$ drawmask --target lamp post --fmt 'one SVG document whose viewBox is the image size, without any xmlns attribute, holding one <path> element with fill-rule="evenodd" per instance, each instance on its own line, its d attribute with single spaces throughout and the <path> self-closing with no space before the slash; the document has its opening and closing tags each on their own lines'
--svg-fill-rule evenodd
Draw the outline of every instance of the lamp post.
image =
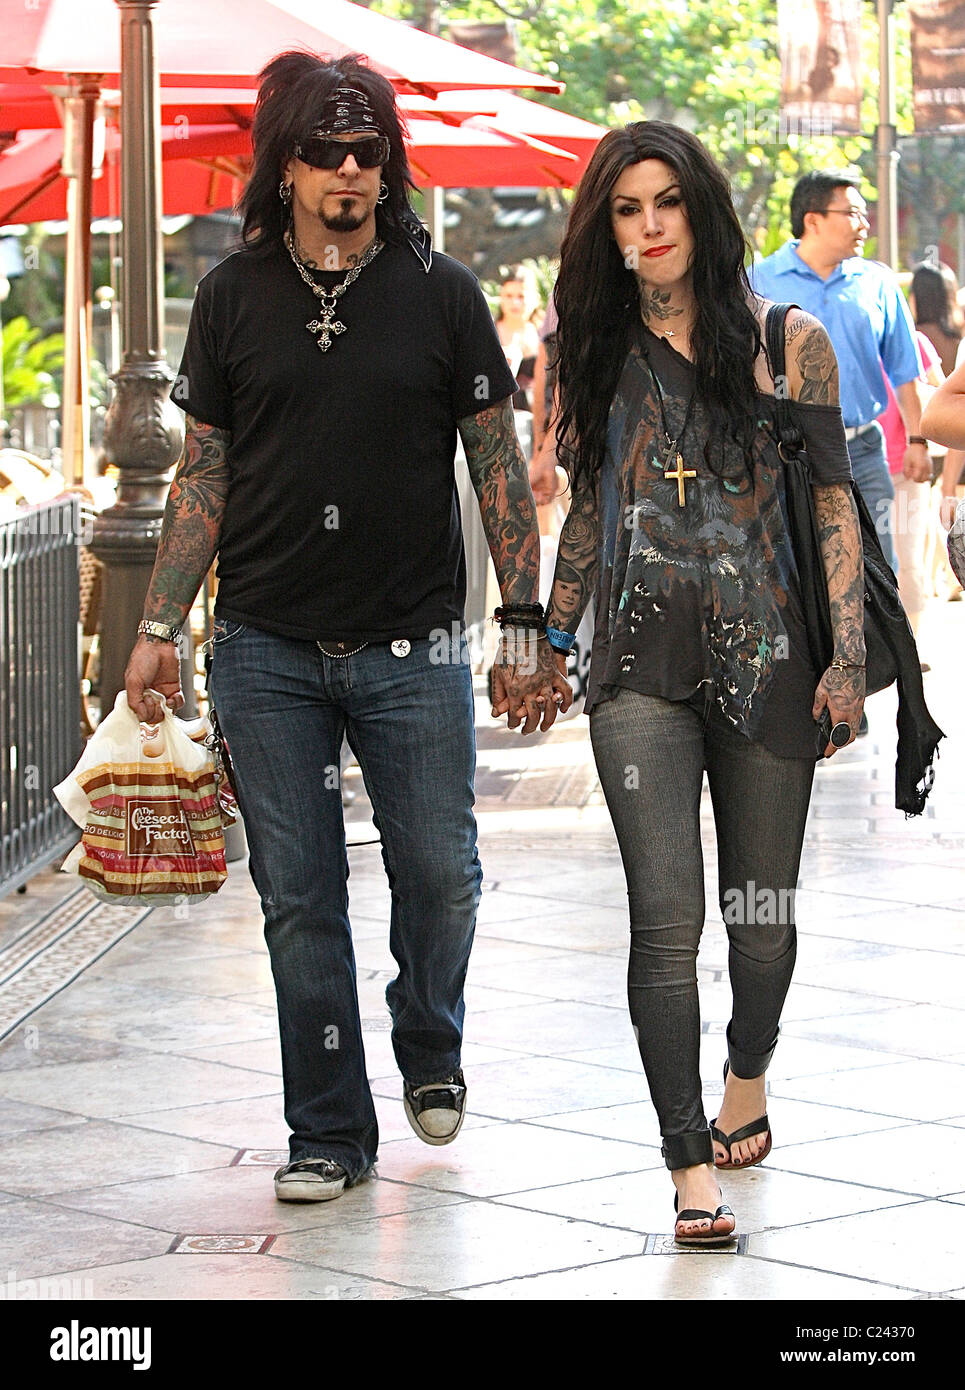
<svg viewBox="0 0 965 1390">
<path fill-rule="evenodd" d="M 64 359 L 61 448 L 63 473 L 68 486 L 82 488 L 89 474 L 90 403 L 88 389 L 91 333 L 91 306 L 90 299 L 91 253 L 92 183 L 95 161 L 99 169 L 103 153 L 103 117 L 99 112 L 100 85 L 97 76 L 72 76 L 69 93 L 64 99 L 64 153 L 61 168 L 67 180 L 67 215 L 68 225 L 65 272 Z"/>
<path fill-rule="evenodd" d="M 879 80 L 878 123 L 876 131 L 877 193 L 877 258 L 892 268 L 898 268 L 897 167 L 900 156 L 897 148 L 896 101 L 894 74 L 895 44 L 893 0 L 876 0 L 879 34 Z"/>
<path fill-rule="evenodd" d="M 115 392 L 105 420 L 104 449 L 107 460 L 118 468 L 117 502 L 95 520 L 92 550 L 104 564 L 101 628 L 101 710 L 106 715 L 123 686 L 126 661 L 134 641 L 157 549 L 168 486 L 183 445 L 182 415 L 168 398 L 173 375 L 167 364 L 163 346 L 163 271 L 159 197 L 161 185 L 160 108 L 152 13 L 159 0 L 114 0 L 120 12 L 121 36 L 122 281 L 121 286 L 122 359 L 113 379 Z M 193 682 L 188 678 L 184 690 L 192 713 Z"/>
<path fill-rule="evenodd" d="M 10 292 L 10 282 L 4 274 L 0 271 L 0 449 L 6 446 L 7 424 L 5 416 L 5 403 L 2 358 L 3 318 L 2 308 Z"/>
</svg>

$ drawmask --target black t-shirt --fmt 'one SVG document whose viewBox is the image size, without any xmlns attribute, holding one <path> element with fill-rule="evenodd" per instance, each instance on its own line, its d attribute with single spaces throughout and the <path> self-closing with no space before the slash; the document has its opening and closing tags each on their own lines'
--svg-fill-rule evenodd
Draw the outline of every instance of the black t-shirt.
<svg viewBox="0 0 965 1390">
<path fill-rule="evenodd" d="M 200 281 L 174 397 L 188 414 L 232 433 L 227 455 L 230 483 L 220 537 L 218 614 L 284 635 L 312 640 L 417 638 L 463 619 L 466 573 L 454 469 L 456 422 L 511 396 L 516 388 L 484 296 L 473 273 L 451 258 L 434 253 L 428 273 L 409 247 L 387 244 L 337 302 L 337 317 L 347 328 L 324 353 L 305 325 L 318 317 L 319 305 L 281 243 L 265 252 L 234 252 Z M 331 285 L 343 280 L 345 271 L 318 274 L 319 282 Z"/>
</svg>

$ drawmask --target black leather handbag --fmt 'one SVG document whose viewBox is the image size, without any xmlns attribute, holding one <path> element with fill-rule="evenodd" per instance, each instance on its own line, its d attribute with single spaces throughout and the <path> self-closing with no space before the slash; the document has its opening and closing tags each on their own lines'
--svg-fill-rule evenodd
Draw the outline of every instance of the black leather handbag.
<svg viewBox="0 0 965 1390">
<path fill-rule="evenodd" d="M 873 694 L 898 681 L 896 807 L 909 815 L 921 814 L 934 779 L 933 761 L 943 733 L 931 717 L 925 704 L 919 656 L 912 631 L 899 596 L 896 577 L 885 559 L 872 519 L 858 489 L 851 483 L 861 531 L 865 582 L 864 634 L 866 650 L 866 694 Z M 774 426 L 784 470 L 784 508 L 787 530 L 796 564 L 810 652 L 815 671 L 823 674 L 833 657 L 833 640 L 827 584 L 805 440 L 793 419 L 786 395 L 776 394 Z M 765 345 L 774 380 L 786 380 L 784 322 L 791 303 L 771 306 L 765 323 Z"/>
</svg>

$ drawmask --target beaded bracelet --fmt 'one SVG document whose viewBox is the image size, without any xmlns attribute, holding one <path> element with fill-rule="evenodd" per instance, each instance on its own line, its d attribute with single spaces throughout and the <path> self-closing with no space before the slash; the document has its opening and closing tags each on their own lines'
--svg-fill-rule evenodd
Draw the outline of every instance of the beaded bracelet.
<svg viewBox="0 0 965 1390">
<path fill-rule="evenodd" d="M 497 607 L 492 615 L 502 630 L 509 627 L 536 629 L 542 636 L 545 631 L 545 619 L 543 606 L 540 602 L 533 604 L 508 604 Z"/>
</svg>

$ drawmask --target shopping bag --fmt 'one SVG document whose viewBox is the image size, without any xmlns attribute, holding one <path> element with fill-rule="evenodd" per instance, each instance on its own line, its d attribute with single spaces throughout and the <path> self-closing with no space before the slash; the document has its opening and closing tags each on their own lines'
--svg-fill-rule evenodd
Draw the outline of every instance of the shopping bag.
<svg viewBox="0 0 965 1390">
<path fill-rule="evenodd" d="M 84 834 L 63 865 L 63 872 L 76 874 L 99 898 L 114 903 L 180 904 L 201 901 L 219 889 L 227 877 L 223 826 L 232 822 L 230 797 L 219 781 L 219 769 L 209 748 L 210 728 L 207 719 L 179 722 L 165 705 L 164 719 L 157 725 L 141 724 L 121 691 L 112 712 L 98 724 L 76 768 L 53 792 Z"/>
</svg>

